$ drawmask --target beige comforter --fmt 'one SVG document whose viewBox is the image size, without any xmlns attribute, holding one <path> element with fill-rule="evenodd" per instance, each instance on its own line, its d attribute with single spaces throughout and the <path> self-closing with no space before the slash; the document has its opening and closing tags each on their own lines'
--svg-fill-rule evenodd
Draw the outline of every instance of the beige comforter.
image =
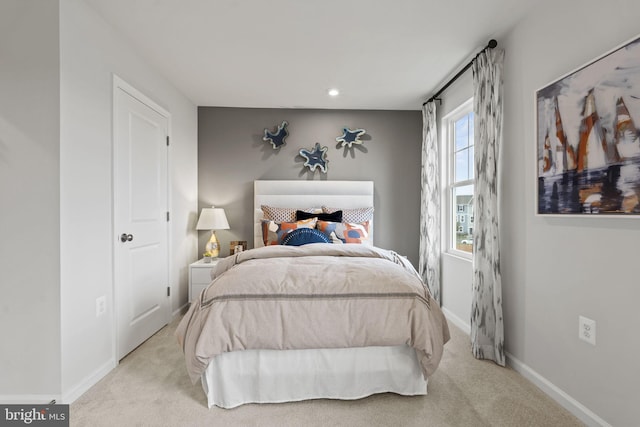
<svg viewBox="0 0 640 427">
<path fill-rule="evenodd" d="M 392 251 L 356 244 L 340 245 L 319 243 L 300 246 L 271 246 L 245 251 L 221 260 L 214 271 L 212 284 L 195 300 L 177 328 L 176 334 L 185 354 L 187 369 L 191 379 L 195 383 L 213 357 L 224 352 L 251 349 L 300 349 L 408 345 L 416 349 L 425 379 L 435 371 L 442 356 L 444 343 L 449 339 L 448 325 L 437 303 L 433 299 L 410 263 Z"/>
</svg>

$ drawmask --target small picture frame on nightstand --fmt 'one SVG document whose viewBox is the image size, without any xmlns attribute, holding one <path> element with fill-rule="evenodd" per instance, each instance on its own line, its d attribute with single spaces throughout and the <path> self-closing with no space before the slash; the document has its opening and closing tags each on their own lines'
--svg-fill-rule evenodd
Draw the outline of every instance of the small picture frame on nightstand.
<svg viewBox="0 0 640 427">
<path fill-rule="evenodd" d="M 232 255 L 236 253 L 241 252 L 247 249 L 247 241 L 230 241 L 230 255 Z"/>
</svg>

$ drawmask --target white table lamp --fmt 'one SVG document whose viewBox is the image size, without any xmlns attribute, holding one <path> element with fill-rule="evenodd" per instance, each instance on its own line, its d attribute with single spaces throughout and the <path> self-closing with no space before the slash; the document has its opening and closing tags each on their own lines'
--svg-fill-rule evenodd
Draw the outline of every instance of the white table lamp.
<svg viewBox="0 0 640 427">
<path fill-rule="evenodd" d="M 215 234 L 215 230 L 224 229 L 228 229 L 230 228 L 223 208 L 216 208 L 212 206 L 211 208 L 203 208 L 199 217 L 196 227 L 197 230 L 211 230 L 211 235 L 210 239 L 205 246 L 205 253 L 214 258 L 219 256 L 220 250 L 220 246 L 217 238 Z"/>
</svg>

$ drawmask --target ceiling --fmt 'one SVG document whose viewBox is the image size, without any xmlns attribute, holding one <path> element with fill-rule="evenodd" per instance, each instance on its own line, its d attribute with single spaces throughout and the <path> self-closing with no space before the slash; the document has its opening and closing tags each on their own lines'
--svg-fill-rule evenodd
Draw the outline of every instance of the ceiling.
<svg viewBox="0 0 640 427">
<path fill-rule="evenodd" d="M 209 0 L 84 0 L 129 41 L 132 46 L 197 106 L 415 110 L 492 38 L 497 38 L 506 32 L 537 3 L 526 0 Z M 338 88 L 342 94 L 333 98 L 327 95 L 328 88 Z"/>
</svg>

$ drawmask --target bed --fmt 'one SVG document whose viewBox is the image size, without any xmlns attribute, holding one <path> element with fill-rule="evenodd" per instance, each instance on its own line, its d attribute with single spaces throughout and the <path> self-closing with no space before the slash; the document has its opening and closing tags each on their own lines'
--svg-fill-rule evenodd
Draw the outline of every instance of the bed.
<svg viewBox="0 0 640 427">
<path fill-rule="evenodd" d="M 403 395 L 422 395 L 427 393 L 428 377 L 436 370 L 449 335 L 446 319 L 407 259 L 393 252 L 373 245 L 373 218 L 368 219 L 365 230 L 348 230 L 360 237 L 359 244 L 344 244 L 350 239 L 335 240 L 336 229 L 320 238 L 317 224 L 282 234 L 289 237 L 294 234 L 311 236 L 313 243 L 292 246 L 288 244 L 265 244 L 266 228 L 263 206 L 308 210 L 312 217 L 319 214 L 336 215 L 335 208 L 350 214 L 363 212 L 374 205 L 373 181 L 254 181 L 255 224 L 255 248 L 223 259 L 214 270 L 212 284 L 193 303 L 181 322 L 176 333 L 184 351 L 188 373 L 194 383 L 201 379 L 209 407 L 231 408 L 248 403 L 274 403 L 321 398 L 356 399 L 378 393 L 391 392 Z M 323 208 L 334 207 L 326 212 L 319 212 Z M 273 236 L 283 237 L 279 230 Z"/>
</svg>

